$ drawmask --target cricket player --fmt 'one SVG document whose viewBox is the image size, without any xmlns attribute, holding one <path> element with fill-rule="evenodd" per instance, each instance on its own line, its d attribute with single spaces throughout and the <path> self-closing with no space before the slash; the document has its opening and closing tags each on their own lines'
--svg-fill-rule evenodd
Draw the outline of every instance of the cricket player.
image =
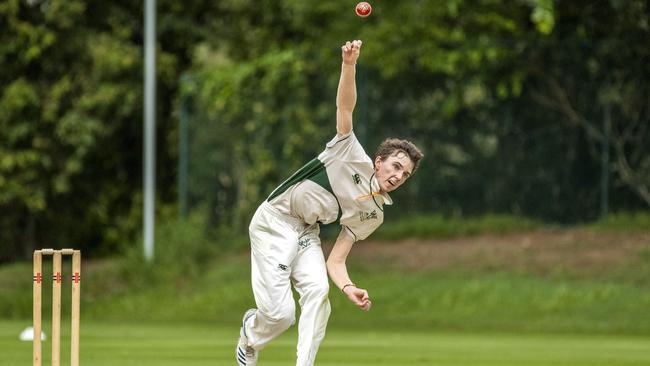
<svg viewBox="0 0 650 366">
<path fill-rule="evenodd" d="M 405 140 L 389 138 L 380 145 L 374 160 L 367 155 L 353 132 L 353 112 L 356 102 L 356 64 L 362 45 L 360 39 L 343 44 L 341 73 L 337 93 L 336 136 L 325 145 L 323 152 L 296 172 L 272 192 L 266 201 L 261 204 L 252 218 L 249 229 L 251 248 L 252 286 L 257 308 L 248 310 L 244 315 L 236 352 L 237 363 L 241 366 L 256 366 L 259 353 L 266 345 L 295 323 L 295 304 L 291 289 L 292 284 L 298 294 L 301 312 L 298 324 L 297 366 L 310 366 L 314 363 L 319 346 L 324 337 L 327 323 L 330 314 L 328 273 L 332 281 L 355 306 L 368 312 L 372 304 L 367 291 L 354 284 L 347 271 L 346 259 L 354 243 L 367 237 L 381 225 L 384 215 L 383 206 L 393 204 L 388 193 L 403 185 L 413 173 L 423 155 L 414 144 Z M 326 263 L 321 247 L 318 225 L 338 222 L 342 227 Z"/>
</svg>

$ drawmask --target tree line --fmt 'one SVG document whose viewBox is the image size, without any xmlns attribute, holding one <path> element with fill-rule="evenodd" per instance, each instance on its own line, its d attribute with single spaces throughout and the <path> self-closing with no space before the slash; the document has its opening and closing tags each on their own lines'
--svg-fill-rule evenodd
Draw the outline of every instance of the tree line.
<svg viewBox="0 0 650 366">
<path fill-rule="evenodd" d="M 419 171 L 395 198 L 397 205 L 387 215 L 398 216 L 424 212 L 464 215 L 507 213 L 564 223 L 592 220 L 603 212 L 603 204 L 611 210 L 649 209 L 650 203 L 650 87 L 649 8 L 644 0 L 619 0 L 556 2 L 552 0 L 374 2 L 372 16 L 361 19 L 354 14 L 354 4 L 339 0 L 318 2 L 158 0 L 157 198 L 163 214 L 178 204 L 179 119 L 189 110 L 189 202 L 211 216 L 211 225 L 244 232 L 252 209 L 286 176 L 317 153 L 334 132 L 335 97 L 340 61 L 340 45 L 348 39 L 363 39 L 364 49 L 358 67 L 359 98 L 355 115 L 355 130 L 370 155 L 381 140 L 392 135 L 409 138 L 422 146 L 426 156 Z M 90 0 L 1 0 L 0 5 L 0 54 L 3 71 L 0 75 L 0 262 L 27 256 L 36 247 L 72 245 L 92 249 L 96 256 L 124 250 L 139 233 L 141 221 L 143 3 L 127 1 L 105 2 Z"/>
</svg>

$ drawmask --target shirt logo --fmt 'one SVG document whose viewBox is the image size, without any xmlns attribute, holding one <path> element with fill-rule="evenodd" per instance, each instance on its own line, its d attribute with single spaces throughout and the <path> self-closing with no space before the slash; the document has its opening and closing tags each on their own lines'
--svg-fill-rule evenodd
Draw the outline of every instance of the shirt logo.
<svg viewBox="0 0 650 366">
<path fill-rule="evenodd" d="M 356 183 L 354 184 L 359 184 L 361 183 L 361 179 L 359 174 L 357 173 L 358 174 L 354 174 L 352 175 L 353 181 Z"/>
<path fill-rule="evenodd" d="M 287 265 L 282 264 L 278 264 L 278 269 L 283 270 L 281 271 L 286 271 L 288 267 Z"/>
<path fill-rule="evenodd" d="M 305 239 L 301 239 L 298 241 L 298 245 L 303 249 L 307 248 L 311 244 L 310 242 L 310 238 L 303 238 Z"/>
<path fill-rule="evenodd" d="M 372 210 L 374 211 L 368 212 L 360 211 L 359 213 L 360 219 L 361 222 L 366 221 L 372 219 L 378 219 L 378 218 L 376 210 Z"/>
</svg>

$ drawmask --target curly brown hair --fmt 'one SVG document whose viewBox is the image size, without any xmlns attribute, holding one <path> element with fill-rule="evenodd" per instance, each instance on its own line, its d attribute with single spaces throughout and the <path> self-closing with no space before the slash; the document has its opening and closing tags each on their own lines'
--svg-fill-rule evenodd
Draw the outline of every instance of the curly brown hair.
<svg viewBox="0 0 650 366">
<path fill-rule="evenodd" d="M 416 145 L 410 141 L 396 138 L 388 138 L 380 144 L 374 158 L 380 157 L 383 162 L 390 156 L 394 156 L 400 152 L 407 154 L 414 165 L 413 172 L 417 169 L 420 161 L 424 155 Z"/>
</svg>

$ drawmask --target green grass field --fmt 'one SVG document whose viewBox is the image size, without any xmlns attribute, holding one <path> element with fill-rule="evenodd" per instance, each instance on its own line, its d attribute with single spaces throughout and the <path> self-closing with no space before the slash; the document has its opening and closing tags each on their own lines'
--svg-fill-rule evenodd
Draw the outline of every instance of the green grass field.
<svg viewBox="0 0 650 366">
<path fill-rule="evenodd" d="M 363 331 L 334 329 L 329 330 L 318 357 L 318 366 L 344 365 L 348 366 L 373 365 L 415 366 L 446 365 L 498 366 L 547 365 L 551 366 L 650 365 L 650 337 L 632 336 L 551 334 L 539 335 L 508 333 L 461 333 L 432 331 Z M 223 327 L 185 323 L 176 324 L 82 323 L 80 362 L 83 366 L 136 365 L 140 366 L 211 365 L 234 365 L 233 353 L 237 327 Z M 30 322 L 0 321 L 1 365 L 28 365 L 31 357 L 31 342 L 20 342 L 17 335 Z M 285 366 L 295 363 L 295 327 L 263 351 L 259 366 Z M 63 330 L 62 364 L 66 364 L 69 354 L 67 336 L 70 332 Z M 44 343 L 44 366 L 50 361 L 50 341 Z"/>
<path fill-rule="evenodd" d="M 468 231 L 460 225 L 436 239 L 419 239 L 366 242 L 356 245 L 349 258 L 349 267 L 355 281 L 368 289 L 375 304 L 370 312 L 357 311 L 335 287 L 330 290 L 332 312 L 327 336 L 317 359 L 317 365 L 471 366 L 546 365 L 650 365 L 650 235 L 646 218 L 624 231 L 616 220 L 594 227 L 569 229 L 543 228 L 511 233 L 507 221 L 476 220 L 477 229 Z M 250 257 L 246 248 L 218 246 L 180 224 L 176 227 L 163 227 L 155 266 L 146 266 L 133 254 L 117 258 L 95 258 L 86 255 L 83 263 L 81 365 L 234 365 L 234 346 L 242 313 L 254 303 L 250 286 Z M 20 342 L 17 335 L 32 322 L 32 269 L 30 261 L 0 265 L 0 362 L 0 366 L 29 365 L 31 357 L 31 342 Z M 295 327 L 263 351 L 260 366 L 295 365 Z M 49 336 L 51 286 L 43 286 L 43 326 Z M 64 318 L 62 364 L 69 359 L 68 323 Z M 62 287 L 63 315 L 69 317 L 69 286 Z M 50 362 L 49 340 L 44 345 L 44 366 Z M 49 274 L 52 265 L 46 262 L 42 271 Z M 482 229 L 499 226 L 497 233 Z"/>
</svg>

